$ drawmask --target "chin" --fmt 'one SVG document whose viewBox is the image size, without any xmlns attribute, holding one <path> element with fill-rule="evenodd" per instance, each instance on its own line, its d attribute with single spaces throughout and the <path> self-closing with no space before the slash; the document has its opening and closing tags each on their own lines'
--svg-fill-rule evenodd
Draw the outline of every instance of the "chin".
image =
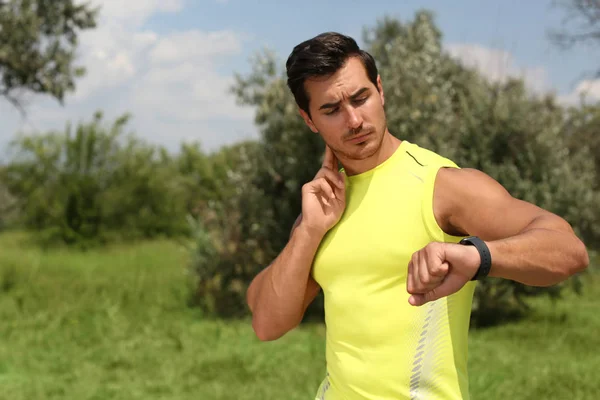
<svg viewBox="0 0 600 400">
<path fill-rule="evenodd" d="M 375 137 L 371 137 L 363 142 L 349 145 L 347 153 L 350 159 L 361 160 L 371 157 L 376 154 L 379 149 L 381 145 L 381 138 Z"/>
</svg>

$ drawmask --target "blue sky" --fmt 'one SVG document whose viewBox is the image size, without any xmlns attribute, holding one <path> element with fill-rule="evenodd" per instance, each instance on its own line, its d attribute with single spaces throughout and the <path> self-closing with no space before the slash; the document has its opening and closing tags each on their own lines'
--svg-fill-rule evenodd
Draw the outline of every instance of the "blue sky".
<svg viewBox="0 0 600 400">
<path fill-rule="evenodd" d="M 199 27 L 209 30 L 225 29 L 247 34 L 253 38 L 252 42 L 246 44 L 245 55 L 263 46 L 273 48 L 284 58 L 294 45 L 320 32 L 331 30 L 343 32 L 360 39 L 363 26 L 373 26 L 378 18 L 389 15 L 405 21 L 412 18 L 418 9 L 432 9 L 447 44 L 457 43 L 472 44 L 508 51 L 517 59 L 520 66 L 543 67 L 548 70 L 549 78 L 556 87 L 562 91 L 572 90 L 579 74 L 592 67 L 590 55 L 582 50 L 562 52 L 553 47 L 546 36 L 546 29 L 560 27 L 565 14 L 564 10 L 554 6 L 552 0 L 505 0 L 493 2 L 477 0 L 382 1 L 262 1 L 259 6 L 256 1 L 240 1 L 230 0 L 226 2 L 190 2 L 189 12 L 184 16 L 177 14 L 152 18 L 148 23 L 162 32 L 167 32 L 175 25 L 191 29 Z M 245 59 L 240 59 L 230 65 L 237 70 L 246 68 Z"/>
<path fill-rule="evenodd" d="M 234 72 L 247 72 L 250 66 L 248 59 L 262 48 L 273 49 L 283 61 L 295 44 L 324 31 L 339 31 L 353 36 L 360 41 L 363 27 L 374 25 L 378 18 L 388 15 L 405 21 L 412 19 L 418 9 L 431 9 L 443 34 L 446 49 L 463 62 L 477 67 L 491 79 L 501 79 L 507 75 L 523 76 L 530 88 L 538 92 L 553 91 L 566 103 L 573 101 L 585 89 L 591 99 L 600 99 L 600 82 L 584 76 L 598 65 L 597 47 L 580 48 L 564 52 L 552 46 L 547 37 L 547 29 L 560 27 L 565 11 L 553 6 L 553 0 L 489 1 L 462 0 L 448 1 L 282 1 L 202 0 L 96 0 L 103 8 L 99 28 L 82 36 L 78 62 L 88 68 L 88 73 L 62 107 L 46 97 L 27 97 L 28 116 L 25 120 L 9 105 L 0 101 L 0 149 L 19 131 L 27 133 L 62 128 L 69 121 L 89 120 L 96 109 L 104 110 L 109 120 L 125 112 L 134 114 L 128 129 L 149 141 L 176 151 L 182 141 L 199 140 L 207 150 L 257 135 L 251 109 L 238 107 L 233 97 L 227 93 Z"/>
</svg>

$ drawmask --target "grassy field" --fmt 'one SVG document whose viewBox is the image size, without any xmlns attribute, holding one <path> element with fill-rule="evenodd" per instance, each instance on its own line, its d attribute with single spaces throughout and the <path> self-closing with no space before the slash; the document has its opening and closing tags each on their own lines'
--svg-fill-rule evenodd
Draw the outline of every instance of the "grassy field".
<svg viewBox="0 0 600 400">
<path fill-rule="evenodd" d="M 186 306 L 190 280 L 185 268 L 188 254 L 176 244 L 162 241 L 82 253 L 57 250 L 44 253 L 21 243 L 22 235 L 0 235 L 0 399 L 20 400 L 71 399 L 81 400 L 120 399 L 202 400 L 225 399 L 253 400 L 274 399 L 312 399 L 324 372 L 324 328 L 320 325 L 304 326 L 276 342 L 262 343 L 255 338 L 247 321 L 230 322 L 205 320 L 199 312 Z M 536 300 L 537 312 L 526 320 L 498 327 L 473 331 L 470 343 L 471 394 L 473 399 L 600 399 L 600 311 L 600 280 L 591 275 L 581 298 L 570 294 L 554 307 L 545 299 Z"/>
</svg>

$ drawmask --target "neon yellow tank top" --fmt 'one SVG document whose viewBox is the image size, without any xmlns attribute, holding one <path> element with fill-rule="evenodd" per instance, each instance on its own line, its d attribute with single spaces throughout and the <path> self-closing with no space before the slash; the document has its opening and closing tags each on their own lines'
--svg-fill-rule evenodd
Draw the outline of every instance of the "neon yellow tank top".
<svg viewBox="0 0 600 400">
<path fill-rule="evenodd" d="M 469 399 L 467 360 L 469 319 L 475 283 L 471 282 L 454 295 L 417 307 L 410 306 L 406 289 L 407 267 L 412 254 L 433 241 L 457 243 L 461 238 L 445 234 L 437 223 L 433 213 L 433 193 L 435 176 L 440 167 L 458 168 L 454 162 L 403 140 L 392 156 L 374 169 L 358 175 L 346 177 L 347 205 L 340 221 L 324 238 L 315 257 L 312 274 L 324 292 L 325 309 L 327 374 L 316 395 L 316 399 L 329 400 Z"/>
</svg>

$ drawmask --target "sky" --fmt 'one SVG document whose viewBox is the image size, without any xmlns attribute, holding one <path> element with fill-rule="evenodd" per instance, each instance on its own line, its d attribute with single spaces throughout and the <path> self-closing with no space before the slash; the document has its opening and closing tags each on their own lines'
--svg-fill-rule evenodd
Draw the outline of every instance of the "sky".
<svg viewBox="0 0 600 400">
<path fill-rule="evenodd" d="M 164 146 L 171 151 L 177 151 L 182 142 L 199 141 L 207 152 L 258 135 L 251 108 L 238 106 L 229 90 L 235 73 L 247 73 L 251 67 L 250 58 L 263 49 L 273 50 L 283 62 L 296 44 L 325 31 L 337 31 L 354 37 L 361 45 L 362 31 L 386 15 L 410 22 L 418 9 L 431 9 L 442 32 L 445 49 L 467 65 L 474 66 L 491 79 L 503 79 L 509 75 L 522 77 L 534 92 L 554 92 L 563 103 L 574 103 L 584 91 L 591 100 L 600 100 L 600 81 L 589 77 L 598 63 L 598 47 L 580 47 L 566 51 L 554 47 L 547 37 L 548 29 L 560 27 L 566 15 L 565 10 L 554 6 L 553 0 L 502 1 L 458 0 L 352 1 L 222 0 L 92 0 L 102 9 L 98 27 L 81 35 L 77 63 L 86 67 L 86 76 L 77 81 L 77 91 L 68 95 L 63 105 L 46 96 L 27 96 L 25 118 L 12 105 L 0 98 L 0 149 L 5 149 L 8 142 L 17 135 L 65 129 L 66 124 L 89 121 L 96 110 L 103 110 L 107 124 L 125 112 L 133 115 L 127 129 L 148 142 Z"/>
</svg>

